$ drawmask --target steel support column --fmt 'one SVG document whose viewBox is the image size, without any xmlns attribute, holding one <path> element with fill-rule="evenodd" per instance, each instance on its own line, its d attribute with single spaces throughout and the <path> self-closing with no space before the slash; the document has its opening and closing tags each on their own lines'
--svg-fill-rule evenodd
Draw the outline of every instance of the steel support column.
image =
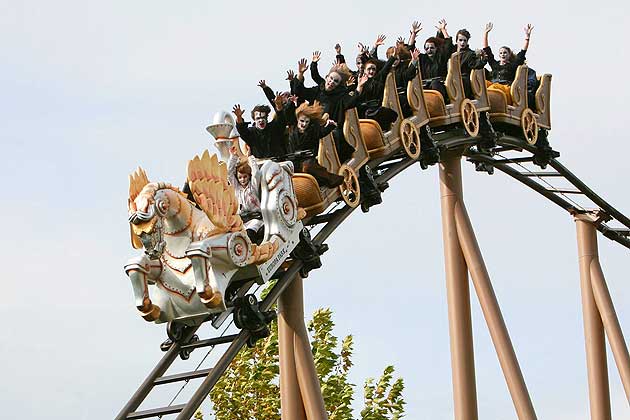
<svg viewBox="0 0 630 420">
<path fill-rule="evenodd" d="M 589 383 L 589 392 L 592 418 L 610 418 L 610 401 L 607 370 L 605 342 L 604 337 L 607 335 L 628 401 L 630 402 L 630 359 L 623 335 L 605 279 L 599 261 L 596 231 L 596 216 L 586 214 L 575 216 L 577 232 L 583 306 Z"/>
<path fill-rule="evenodd" d="M 326 420 L 327 416 L 321 391 L 319 380 L 316 373 L 309 340 L 304 321 L 303 294 L 303 279 L 297 275 L 280 297 L 278 322 L 279 334 L 280 386 L 282 419 L 293 420 Z"/>
<path fill-rule="evenodd" d="M 447 279 L 453 275 L 448 273 L 455 269 L 467 268 L 470 273 L 503 373 L 519 419 L 535 420 L 537 418 L 512 344 L 478 244 L 464 204 L 461 171 L 461 155 L 451 155 L 440 165 L 440 173 L 442 197 L 442 211 L 446 261 L 447 259 Z M 470 307 L 468 297 L 468 316 L 470 319 Z M 453 258 L 453 254 L 459 254 L 458 258 Z M 466 282 L 466 294 L 468 294 L 468 286 Z M 464 272 L 464 280 L 468 281 Z M 453 268 L 448 266 L 454 264 Z"/>
<path fill-rule="evenodd" d="M 589 222 L 578 217 L 576 221 L 581 291 L 588 378 L 590 411 L 592 420 L 611 420 L 611 412 L 604 329 L 593 294 L 591 278 L 591 266 L 598 256 L 597 249 L 596 231 Z"/>
<path fill-rule="evenodd" d="M 455 210 L 462 194 L 460 155 L 452 155 L 446 157 L 440 165 L 440 181 L 441 203 L 446 280 L 451 358 L 455 420 L 478 420 L 471 315 L 469 288 L 466 263 L 459 243 L 455 218 Z"/>
<path fill-rule="evenodd" d="M 478 299 L 500 363 L 519 420 L 535 420 L 537 417 L 525 382 L 504 320 L 480 249 L 477 241 L 461 195 L 455 207 L 455 217 L 458 237 L 467 266 L 469 270 Z"/>
</svg>

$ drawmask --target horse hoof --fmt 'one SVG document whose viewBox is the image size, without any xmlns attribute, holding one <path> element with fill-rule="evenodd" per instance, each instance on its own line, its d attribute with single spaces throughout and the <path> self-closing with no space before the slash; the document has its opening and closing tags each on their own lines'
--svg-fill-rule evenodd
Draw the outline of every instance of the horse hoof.
<svg viewBox="0 0 630 420">
<path fill-rule="evenodd" d="M 151 304 L 151 308 L 149 311 L 145 312 L 140 311 L 144 320 L 151 322 L 156 320 L 159 318 L 161 311 L 159 307 L 155 305 Z"/>
</svg>

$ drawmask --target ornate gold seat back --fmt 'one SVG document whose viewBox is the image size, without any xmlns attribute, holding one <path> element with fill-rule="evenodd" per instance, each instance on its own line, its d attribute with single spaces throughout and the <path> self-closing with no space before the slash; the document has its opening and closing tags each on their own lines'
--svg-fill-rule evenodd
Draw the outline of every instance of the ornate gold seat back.
<svg viewBox="0 0 630 420">
<path fill-rule="evenodd" d="M 476 107 L 478 111 L 487 111 L 490 107 L 488 96 L 484 69 L 473 69 L 470 76 L 471 85 L 474 96 L 477 101 Z"/>
<path fill-rule="evenodd" d="M 448 70 L 445 82 L 446 89 L 450 99 L 450 103 L 453 109 L 458 111 L 464 98 L 464 91 L 461 73 L 461 62 L 459 53 L 454 52 L 448 62 Z"/>
<path fill-rule="evenodd" d="M 402 112 L 398 96 L 396 83 L 395 78 L 394 70 L 392 70 L 387 76 L 385 83 L 385 87 L 384 92 L 382 106 L 389 108 L 397 112 L 398 116 L 397 120 L 393 123 L 390 130 L 394 133 L 398 133 L 399 129 L 402 119 Z"/>
<path fill-rule="evenodd" d="M 341 165 L 336 149 L 334 138 L 332 133 L 325 137 L 320 140 L 317 159 L 319 164 L 324 167 L 330 172 L 337 174 Z"/>
<path fill-rule="evenodd" d="M 520 65 L 517 69 L 514 81 L 512 83 L 510 89 L 512 104 L 514 108 L 515 115 L 520 115 L 523 109 L 527 108 L 528 104 L 527 99 L 527 77 L 528 69 L 526 65 Z"/>
<path fill-rule="evenodd" d="M 355 150 L 351 158 L 348 163 L 348 165 L 355 169 L 359 168 L 366 163 L 369 159 L 368 151 L 360 129 L 360 124 L 356 107 L 346 110 L 345 117 L 345 121 L 343 129 L 344 136 L 346 140 Z"/>
<path fill-rule="evenodd" d="M 414 114 L 417 118 L 417 123 L 422 125 L 428 122 L 430 117 L 426 102 L 423 94 L 422 83 L 422 78 L 419 70 L 416 76 L 410 82 L 409 80 L 407 87 L 407 99 L 409 104 L 412 109 Z"/>
<path fill-rule="evenodd" d="M 536 110 L 539 115 L 539 126 L 547 129 L 551 129 L 550 104 L 550 95 L 552 74 L 545 74 L 540 77 L 540 85 L 535 94 L 536 104 Z"/>
</svg>

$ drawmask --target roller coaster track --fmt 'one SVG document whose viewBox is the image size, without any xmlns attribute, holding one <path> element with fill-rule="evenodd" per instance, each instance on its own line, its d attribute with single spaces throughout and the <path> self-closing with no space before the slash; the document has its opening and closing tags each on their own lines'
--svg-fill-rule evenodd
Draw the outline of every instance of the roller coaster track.
<svg viewBox="0 0 630 420">
<path fill-rule="evenodd" d="M 152 418 L 175 414 L 177 419 L 190 419 L 201 405 L 242 347 L 247 344 L 251 332 L 243 330 L 236 334 L 194 341 L 190 341 L 199 326 L 187 330 L 181 342 L 189 344 L 173 343 L 117 416 L 116 420 Z M 503 136 L 498 141 L 498 147 L 491 153 L 479 153 L 473 146 L 477 139 L 446 132 L 435 136 L 442 153 L 462 154 L 471 161 L 483 164 L 488 172 L 495 168 L 524 184 L 573 215 L 592 213 L 597 215 L 596 228 L 606 237 L 630 249 L 630 220 L 587 186 L 556 159 L 550 159 L 547 164 L 555 171 L 531 171 L 524 164 L 532 163 L 537 149 L 515 137 Z M 177 382 L 187 382 L 195 378 L 205 378 L 187 403 L 136 411 L 155 386 Z M 165 375 L 182 350 L 186 351 L 230 343 L 213 368 Z M 312 218 L 306 224 L 315 229 L 319 229 L 313 239 L 313 245 L 319 246 L 348 218 L 355 208 L 345 207 Z M 376 183 L 383 185 L 417 162 L 399 152 L 392 156 L 370 161 L 377 174 Z M 287 268 L 275 274 L 277 282 L 259 306 L 261 311 L 269 311 L 305 264 L 299 260 L 293 260 Z M 576 189 L 555 188 L 548 179 L 565 179 Z M 240 296 L 245 294 L 257 279 L 247 279 L 239 291 Z M 583 196 L 591 204 L 587 206 L 579 204 L 569 196 Z M 515 152 L 520 153 L 516 157 L 506 155 Z M 615 221 L 624 227 L 612 227 Z"/>
</svg>

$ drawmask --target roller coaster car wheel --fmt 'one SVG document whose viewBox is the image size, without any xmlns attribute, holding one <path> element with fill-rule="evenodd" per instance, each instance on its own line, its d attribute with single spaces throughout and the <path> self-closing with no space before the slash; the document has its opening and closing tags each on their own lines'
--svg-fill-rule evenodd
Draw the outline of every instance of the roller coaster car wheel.
<svg viewBox="0 0 630 420">
<path fill-rule="evenodd" d="M 538 139 L 538 124 L 535 116 L 532 110 L 527 108 L 522 112 L 521 119 L 521 126 L 525 140 L 531 145 L 535 145 Z"/>
<path fill-rule="evenodd" d="M 468 99 L 464 99 L 460 107 L 460 112 L 464 128 L 468 135 L 475 138 L 478 134 L 480 125 L 479 120 L 479 115 L 472 101 Z"/>
<path fill-rule="evenodd" d="M 179 352 L 179 355 L 182 360 L 188 360 L 193 350 L 194 349 L 184 349 Z M 192 336 L 190 340 L 187 344 L 199 341 L 199 337 L 196 334 Z"/>
<path fill-rule="evenodd" d="M 356 208 L 360 204 L 361 195 L 359 181 L 355 171 L 351 167 L 344 163 L 340 168 L 338 174 L 344 177 L 344 181 L 342 185 L 339 186 L 341 196 L 345 203 L 352 208 Z"/>
<path fill-rule="evenodd" d="M 400 136 L 402 141 L 402 145 L 407 156 L 414 160 L 418 159 L 421 153 L 421 149 L 420 136 L 416 127 L 411 121 L 404 119 L 400 127 Z"/>
<path fill-rule="evenodd" d="M 167 325 L 167 330 L 166 328 L 168 338 L 173 342 L 179 342 L 183 337 L 184 333 L 186 329 L 186 326 L 182 324 L 175 321 L 169 321 Z"/>
</svg>

